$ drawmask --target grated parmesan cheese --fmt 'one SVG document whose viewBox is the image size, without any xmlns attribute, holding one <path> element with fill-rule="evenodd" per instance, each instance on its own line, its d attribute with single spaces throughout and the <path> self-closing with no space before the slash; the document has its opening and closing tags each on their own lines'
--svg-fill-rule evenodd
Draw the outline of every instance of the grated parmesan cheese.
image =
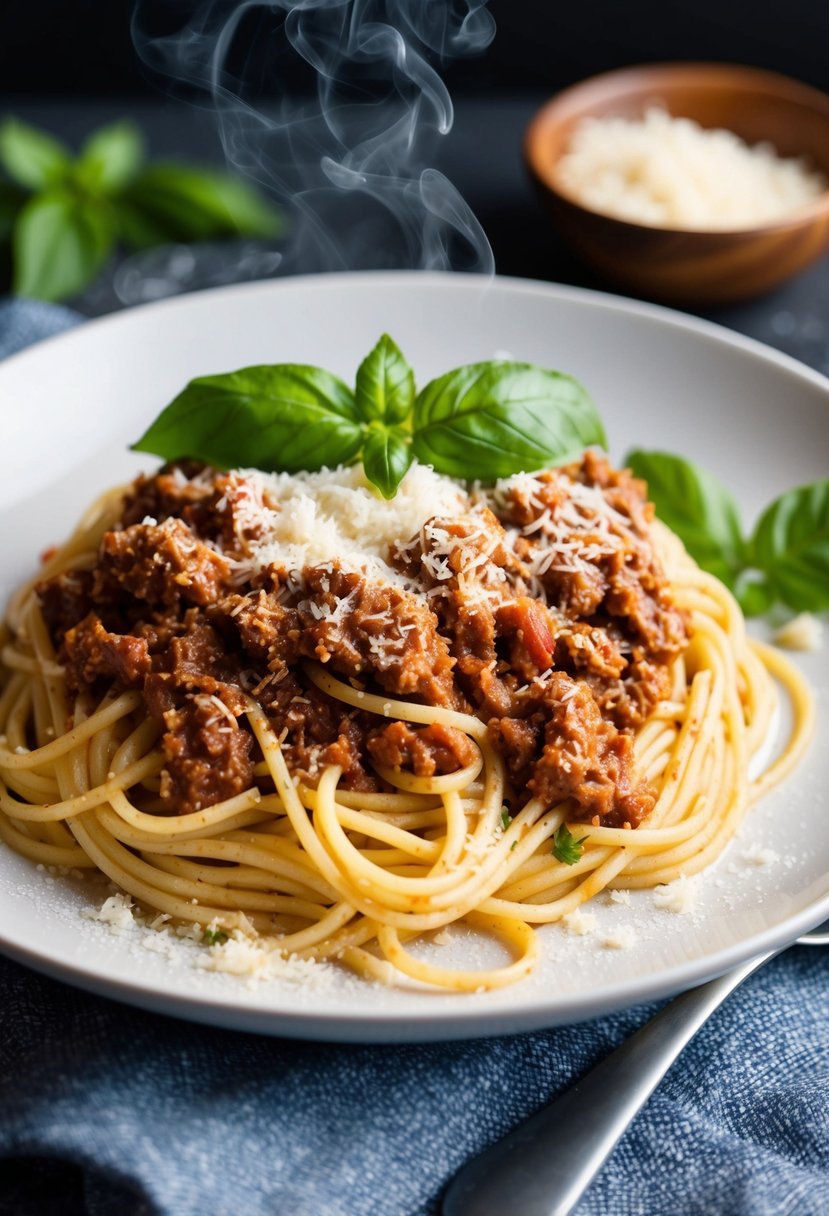
<svg viewBox="0 0 829 1216">
<path fill-rule="evenodd" d="M 533 538 L 536 545 L 528 564 L 532 594 L 538 598 L 545 598 L 541 578 L 549 571 L 564 573 L 575 571 L 588 574 L 597 561 L 641 544 L 629 520 L 612 506 L 600 488 L 573 480 L 564 473 L 552 470 L 549 485 L 562 491 L 561 500 L 554 513 L 538 499 L 539 481 L 532 473 L 522 473 L 498 480 L 490 494 L 490 501 L 497 514 L 507 503 L 510 494 L 514 494 L 540 512 L 533 521 L 520 530 L 520 535 Z"/>
<path fill-rule="evenodd" d="M 580 909 L 576 909 L 562 918 L 562 924 L 569 933 L 578 936 L 588 936 L 594 932 L 597 922 L 596 917 L 593 913 L 585 912 Z"/>
<path fill-rule="evenodd" d="M 298 474 L 269 474 L 254 470 L 241 470 L 238 474 L 256 489 L 247 502 L 246 523 L 264 527 L 265 535 L 250 545 L 250 574 L 274 564 L 290 571 L 337 561 L 344 568 L 362 571 L 386 582 L 402 584 L 406 581 L 386 560 L 393 542 L 416 535 L 426 519 L 438 514 L 452 517 L 469 508 L 468 496 L 460 484 L 415 461 L 407 473 L 393 499 L 385 501 L 367 482 L 361 465 Z M 263 496 L 277 509 L 262 505 Z"/>
<path fill-rule="evenodd" d="M 661 884 L 656 886 L 653 892 L 653 902 L 656 907 L 677 914 L 689 914 L 693 909 L 696 897 L 696 890 L 692 880 L 682 874 L 679 878 L 669 884 Z"/>
<path fill-rule="evenodd" d="M 331 969 L 319 964 L 313 959 L 305 959 L 282 953 L 272 939 L 253 939 L 236 929 L 227 941 L 212 946 L 197 961 L 196 966 L 203 970 L 224 973 L 247 979 L 252 987 L 260 980 L 277 979 L 300 984 L 312 983 L 320 987 L 333 980 Z"/>
<path fill-rule="evenodd" d="M 121 935 L 133 929 L 134 923 L 131 898 L 127 895 L 118 893 L 109 896 L 100 908 L 86 908 L 81 911 L 81 917 L 107 925 L 114 934 Z"/>
<path fill-rule="evenodd" d="M 774 864 L 779 861 L 779 856 L 773 849 L 764 847 L 756 842 L 746 849 L 741 855 L 742 859 L 745 863 L 759 867 L 763 867 Z"/>
<path fill-rule="evenodd" d="M 623 925 L 613 932 L 604 936 L 601 942 L 602 946 L 609 949 L 629 949 L 637 942 L 637 934 L 633 927 L 629 925 Z"/>
<path fill-rule="evenodd" d="M 140 946 L 147 951 L 160 955 L 172 961 L 176 958 L 176 938 L 166 929 L 161 928 L 157 930 L 149 930 L 142 935 L 140 942 Z"/>
<path fill-rule="evenodd" d="M 794 617 L 776 631 L 773 638 L 774 644 L 788 649 L 800 651 L 817 651 L 821 649 L 823 644 L 823 623 L 814 615 L 804 612 Z"/>
<path fill-rule="evenodd" d="M 655 105 L 639 121 L 618 117 L 585 119 L 576 126 L 568 149 L 557 164 L 558 182 L 588 207 L 602 213 L 641 224 L 690 230 L 724 230 L 753 227 L 789 213 L 817 199 L 829 186 L 823 175 L 810 169 L 802 159 L 780 157 L 768 142 L 750 146 L 729 130 L 707 130 L 688 118 L 674 117 Z"/>
</svg>

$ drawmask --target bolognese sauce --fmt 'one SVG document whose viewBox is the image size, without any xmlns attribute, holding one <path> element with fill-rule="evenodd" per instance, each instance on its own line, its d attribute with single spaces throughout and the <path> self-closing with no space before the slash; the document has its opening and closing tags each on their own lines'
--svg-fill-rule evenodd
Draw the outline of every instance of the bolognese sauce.
<svg viewBox="0 0 829 1216">
<path fill-rule="evenodd" d="M 158 728 L 165 761 L 159 794 L 169 814 L 201 810 L 250 787 L 260 755 L 243 714 L 251 696 L 261 705 L 280 740 L 291 772 L 312 786 L 327 765 L 339 765 L 345 789 L 376 791 L 387 788 L 378 770 L 403 768 L 423 777 L 452 772 L 471 763 L 475 747 L 464 733 L 444 725 L 418 726 L 365 713 L 328 696 L 307 676 L 304 663 L 319 662 L 358 689 L 474 714 L 487 724 L 489 737 L 506 764 L 512 794 L 534 794 L 551 804 L 569 799 L 573 819 L 634 828 L 653 806 L 653 793 L 633 772 L 633 732 L 670 688 L 669 666 L 688 643 L 688 621 L 676 606 L 650 541 L 651 512 L 643 484 L 589 451 L 580 462 L 561 469 L 509 478 L 490 489 L 459 490 L 462 510 L 425 519 L 417 533 L 393 542 L 386 557 L 387 579 L 339 557 L 303 565 L 253 559 L 266 551 L 268 518 L 282 509 L 246 472 L 223 472 L 186 462 L 138 479 L 127 493 L 119 519 L 102 538 L 93 568 L 69 570 L 39 584 L 37 593 L 71 691 L 114 685 L 140 691 Z"/>
</svg>

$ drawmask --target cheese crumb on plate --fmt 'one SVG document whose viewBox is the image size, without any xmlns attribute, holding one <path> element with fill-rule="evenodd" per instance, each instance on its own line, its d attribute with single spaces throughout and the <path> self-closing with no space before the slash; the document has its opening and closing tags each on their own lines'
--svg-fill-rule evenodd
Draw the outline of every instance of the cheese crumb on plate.
<svg viewBox="0 0 829 1216">
<path fill-rule="evenodd" d="M 817 651 L 821 649 L 823 644 L 823 623 L 814 615 L 804 612 L 792 618 L 774 633 L 773 640 L 776 645 L 787 649 L 801 651 Z"/>
<path fill-rule="evenodd" d="M 655 887 L 653 893 L 653 902 L 656 907 L 678 914 L 687 914 L 692 911 L 695 903 L 696 891 L 693 881 L 683 874 L 670 884 L 661 884 Z"/>
<path fill-rule="evenodd" d="M 109 896 L 100 908 L 86 908 L 81 911 L 81 917 L 107 925 L 114 934 L 123 934 L 131 930 L 134 926 L 133 907 L 131 898 L 127 895 L 118 893 Z"/>
<path fill-rule="evenodd" d="M 622 925 L 613 932 L 604 936 L 601 943 L 605 948 L 612 949 L 627 949 L 633 946 L 638 941 L 636 932 L 632 926 L 628 925 Z"/>
<path fill-rule="evenodd" d="M 592 913 L 577 909 L 562 918 L 562 924 L 569 933 L 579 936 L 588 936 L 594 932 L 597 923 L 596 916 Z"/>
<path fill-rule="evenodd" d="M 761 867 L 769 866 L 779 861 L 779 856 L 773 849 L 761 846 L 758 842 L 747 848 L 741 855 L 741 859 L 746 863 L 754 866 Z"/>
</svg>

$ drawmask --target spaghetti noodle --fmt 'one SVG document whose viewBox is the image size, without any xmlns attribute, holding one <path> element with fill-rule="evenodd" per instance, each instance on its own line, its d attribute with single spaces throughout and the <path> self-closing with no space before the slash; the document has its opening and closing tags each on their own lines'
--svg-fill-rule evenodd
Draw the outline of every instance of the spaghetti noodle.
<svg viewBox="0 0 829 1216">
<path fill-rule="evenodd" d="M 100 651 L 85 650 L 79 659 L 87 601 L 68 615 L 69 583 L 76 572 L 100 572 L 102 551 L 132 530 L 166 527 L 143 512 L 142 484 L 103 497 L 40 574 L 14 598 L 3 633 L 3 690 L 0 696 L 0 835 L 7 845 L 39 864 L 100 870 L 146 909 L 230 935 L 258 935 L 291 957 L 339 961 L 367 978 L 394 983 L 402 975 L 427 985 L 464 992 L 499 987 L 530 973 L 539 954 L 534 926 L 554 923 L 605 889 L 654 887 L 693 874 L 715 861 L 735 832 L 747 807 L 792 769 L 806 748 L 813 723 L 812 698 L 798 673 L 776 652 L 748 640 L 740 609 L 722 584 L 696 567 L 670 532 L 653 524 L 646 537 L 667 577 L 665 611 L 680 613 L 681 639 L 635 726 L 612 727 L 605 767 L 629 791 L 620 802 L 586 790 L 588 782 L 552 799 L 548 776 L 523 781 L 503 724 L 495 730 L 488 704 L 427 702 L 421 688 L 412 696 L 388 692 L 390 654 L 380 641 L 362 649 L 378 656 L 375 668 L 339 668 L 318 634 L 310 654 L 296 653 L 290 675 L 278 678 L 283 657 L 264 648 L 252 676 L 210 684 L 203 672 L 153 715 L 147 675 L 132 648 L 113 650 L 115 633 L 100 626 Z M 502 510 L 496 537 L 510 539 L 509 561 L 500 558 L 507 608 L 499 618 L 505 631 L 516 603 L 516 589 L 530 587 L 565 644 L 577 636 L 596 642 L 596 613 L 579 635 L 573 614 L 565 621 L 542 584 L 541 551 L 517 543 L 553 530 L 552 545 L 572 553 L 572 530 L 563 540 L 555 512 L 539 489 L 538 511 L 519 527 L 504 507 L 504 494 L 526 505 L 526 485 L 510 484 L 472 509 L 486 538 L 496 534 L 489 507 Z M 575 651 L 550 650 L 547 667 L 538 655 L 539 620 L 518 594 L 521 628 L 513 631 L 509 661 L 501 654 L 499 687 L 508 689 L 525 736 L 545 705 L 565 710 L 591 684 L 574 666 L 554 697 L 544 691 L 557 664 Z M 235 485 L 234 547 L 214 537 L 210 552 L 222 561 L 229 551 L 236 593 L 221 628 L 243 619 L 251 602 L 260 606 L 274 563 L 252 575 L 250 479 L 217 483 L 218 474 L 175 474 L 187 506 L 178 515 L 198 534 L 199 477 L 217 502 L 217 486 L 228 500 Z M 411 562 L 414 551 L 432 575 L 425 595 L 432 606 L 449 584 L 466 598 L 493 600 L 493 553 L 462 560 L 419 541 L 399 546 L 400 602 L 411 592 Z M 182 703 L 208 723 L 219 752 L 214 767 L 241 754 L 236 732 L 244 731 L 250 761 L 238 762 L 243 788 L 214 786 L 214 797 L 198 802 L 211 766 L 200 769 L 187 797 L 173 808 L 180 752 L 196 718 L 180 724 Z M 443 969 L 410 949 L 423 935 L 459 923 L 501 939 L 514 958 L 508 965 L 487 970 Z M 281 603 L 328 627 L 359 600 L 346 584 L 333 606 L 321 590 L 316 600 L 307 598 L 310 574 L 300 584 L 296 570 L 280 571 L 269 605 Z M 581 558 L 606 569 L 611 549 L 607 536 L 634 531 L 636 546 L 646 543 L 634 511 L 607 531 L 581 510 Z M 750 781 L 749 765 L 768 737 L 782 683 L 794 708 L 794 727 L 780 758 Z M 296 741 L 315 713 L 336 711 L 339 734 L 324 747 L 304 748 Z M 616 671 L 604 703 L 603 722 L 637 686 L 622 684 Z M 140 617 L 122 621 L 120 637 L 151 636 L 146 595 Z M 179 636 L 195 636 L 194 612 L 210 611 L 208 599 L 181 609 Z M 579 501 L 580 474 L 568 473 L 573 497 L 562 500 L 561 481 L 539 483 L 558 503 Z M 558 765 L 556 780 L 579 749 L 550 751 L 551 727 L 540 754 Z M 276 691 L 287 679 L 295 680 L 299 692 L 277 713 Z M 47 588 L 60 586 L 64 616 L 56 630 Z M 360 768 L 342 743 L 359 725 Z M 403 763 L 389 763 L 389 739 L 406 741 Z M 133 581 L 140 552 L 132 541 L 132 564 L 111 567 Z M 566 829 L 576 847 L 563 856 L 556 843 Z M 456 630 L 447 671 L 462 663 Z M 107 595 L 98 585 L 96 611 L 109 612 Z M 414 649 L 393 669 L 399 685 Z M 105 660 L 117 666 L 120 678 L 104 680 Z M 497 669 L 492 661 L 473 674 L 479 682 Z M 156 612 L 149 650 L 164 630 Z M 167 690 L 175 682 L 175 668 L 162 672 Z M 245 634 L 247 662 L 259 653 Z M 330 585 L 337 565 L 322 565 Z M 366 740 L 381 740 L 366 760 Z M 503 675 L 510 661 L 524 674 Z"/>
</svg>

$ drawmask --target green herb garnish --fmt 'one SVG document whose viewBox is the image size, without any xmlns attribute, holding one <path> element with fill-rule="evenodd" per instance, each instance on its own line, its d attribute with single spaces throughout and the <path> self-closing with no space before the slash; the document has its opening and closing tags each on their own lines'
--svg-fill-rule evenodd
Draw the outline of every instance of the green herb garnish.
<svg viewBox="0 0 829 1216">
<path fill-rule="evenodd" d="M 506 805 L 504 805 L 501 811 L 501 815 L 500 820 L 503 832 L 507 830 L 512 821 L 512 817 Z"/>
<path fill-rule="evenodd" d="M 206 927 L 203 932 L 203 941 L 210 946 L 221 945 L 229 940 L 229 935 L 224 931 L 220 929 L 214 930 Z"/>
<path fill-rule="evenodd" d="M 729 491 L 713 476 L 688 461 L 668 453 L 634 450 L 625 458 L 635 475 L 645 479 L 659 518 L 678 535 L 698 564 L 722 580 L 734 593 L 747 615 L 759 615 L 777 601 L 797 611 L 819 611 L 829 608 L 829 478 L 794 489 L 775 499 L 764 511 L 749 538 L 743 536 L 737 505 Z"/>
<path fill-rule="evenodd" d="M 277 212 L 248 183 L 224 173 L 171 164 L 145 165 L 144 141 L 136 126 L 127 120 L 111 124 L 90 135 L 77 156 L 53 136 L 10 117 L 0 124 L 0 241 L 11 238 L 14 270 L 12 287 L 15 294 L 48 300 L 64 299 L 80 292 L 96 275 L 117 245 L 138 248 L 174 241 L 208 240 L 233 234 L 271 236 L 282 226 Z"/>
<path fill-rule="evenodd" d="M 389 499 L 393 498 L 413 459 L 410 437 L 399 427 L 389 428 L 383 427 L 369 431 L 364 443 L 362 455 L 364 470 L 367 479 L 379 489 L 384 498 Z"/>
<path fill-rule="evenodd" d="M 254 366 L 232 373 L 201 377 L 191 381 L 155 421 L 134 448 L 173 460 L 190 456 L 220 467 L 256 467 L 264 470 L 293 472 L 350 462 L 359 452 L 365 436 L 352 391 L 336 376 L 313 366 L 285 364 L 274 366 Z"/>
<path fill-rule="evenodd" d="M 569 830 L 566 824 L 561 824 L 554 836 L 553 841 L 552 852 L 556 859 L 565 864 L 570 865 L 576 864 L 581 858 L 583 854 L 583 846 L 588 838 L 584 837 L 576 839 Z"/>
<path fill-rule="evenodd" d="M 605 434 L 596 409 L 585 389 L 570 377 L 529 364 L 495 361 L 461 367 L 426 384 L 417 396 L 413 371 L 393 339 L 384 334 L 359 367 L 354 392 L 335 375 L 314 366 L 291 364 L 266 365 L 195 379 L 174 399 L 133 447 L 173 461 L 192 457 L 222 468 L 251 466 L 268 471 L 309 471 L 362 459 L 366 476 L 387 500 L 393 497 L 414 457 L 430 464 L 441 474 L 485 480 L 575 459 L 590 444 L 605 444 Z"/>
<path fill-rule="evenodd" d="M 422 389 L 414 405 L 413 445 L 416 458 L 451 476 L 492 480 L 522 471 L 563 464 L 579 457 L 590 444 L 606 444 L 604 429 L 593 404 L 582 385 L 567 375 L 529 364 L 496 360 L 464 366 L 433 380 Z"/>
<path fill-rule="evenodd" d="M 361 416 L 368 421 L 376 421 L 390 425 L 405 423 L 409 417 L 415 402 L 416 390 L 413 370 L 395 342 L 385 333 L 363 361 L 357 371 L 355 389 L 356 403 Z"/>
</svg>

